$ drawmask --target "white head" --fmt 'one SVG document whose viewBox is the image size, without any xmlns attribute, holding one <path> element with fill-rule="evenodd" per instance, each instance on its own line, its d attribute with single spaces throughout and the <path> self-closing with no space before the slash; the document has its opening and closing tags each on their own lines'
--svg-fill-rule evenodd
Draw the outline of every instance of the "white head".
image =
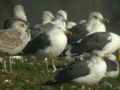
<svg viewBox="0 0 120 90">
<path fill-rule="evenodd" d="M 67 14 L 64 10 L 60 10 L 56 13 L 56 17 L 52 23 L 57 27 L 63 31 L 66 31 L 66 26 Z"/>
<path fill-rule="evenodd" d="M 104 19 L 103 15 L 99 12 L 93 12 L 89 14 L 89 19 L 93 19 L 104 20 Z"/>
<path fill-rule="evenodd" d="M 67 19 L 67 15 L 66 11 L 62 10 L 59 10 L 56 15 L 56 18 L 61 19 L 66 21 Z"/>
<path fill-rule="evenodd" d="M 53 12 L 48 11 L 44 11 L 43 14 L 42 18 L 43 20 L 43 24 L 45 24 L 50 22 L 56 17 L 51 13 Z"/>
<path fill-rule="evenodd" d="M 79 24 L 84 24 L 88 21 L 84 19 L 83 19 L 79 21 Z"/>
<path fill-rule="evenodd" d="M 22 5 L 16 5 L 14 8 L 14 18 L 10 20 L 12 20 L 12 25 L 11 23 L 12 27 L 13 28 L 20 31 L 26 31 L 27 30 L 29 25 L 28 26 L 27 17 L 25 13 L 24 8 Z"/>
<path fill-rule="evenodd" d="M 100 12 L 93 12 L 91 13 L 90 14 L 88 20 L 87 26 L 87 30 L 91 33 L 98 32 L 105 32 L 106 30 L 105 22 L 107 22 L 107 18 L 106 20 Z"/>
<path fill-rule="evenodd" d="M 67 23 L 66 28 L 69 29 L 70 29 L 78 24 L 75 23 L 77 22 L 70 21 L 68 22 Z"/>
<path fill-rule="evenodd" d="M 27 17 L 25 13 L 24 8 L 22 5 L 16 5 L 14 8 L 14 17 L 17 18 L 21 19 L 25 21 L 27 21 Z"/>
</svg>

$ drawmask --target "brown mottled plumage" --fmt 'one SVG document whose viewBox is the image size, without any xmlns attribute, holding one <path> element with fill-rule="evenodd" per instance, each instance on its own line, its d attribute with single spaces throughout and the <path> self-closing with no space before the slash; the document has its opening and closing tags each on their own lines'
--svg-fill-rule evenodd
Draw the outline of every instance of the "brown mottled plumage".
<svg viewBox="0 0 120 90">
<path fill-rule="evenodd" d="M 3 64 L 4 67 L 3 67 L 4 72 L 6 72 L 8 71 L 7 68 L 8 59 L 10 63 L 9 64 L 9 71 L 12 72 L 12 59 L 9 59 L 11 58 L 7 56 L 10 55 L 8 56 L 15 55 L 16 55 L 22 52 L 22 51 L 26 45 L 27 45 L 31 38 L 30 32 L 28 31 L 29 29 L 29 24 L 27 20 L 27 17 L 25 13 L 24 8 L 22 5 L 15 5 L 14 7 L 13 14 L 14 12 L 13 16 L 14 15 L 12 18 L 8 18 L 4 23 L 3 29 L 0 30 L 0 56 L 3 56 L 4 58 L 3 62 L 4 66 Z"/>
<path fill-rule="evenodd" d="M 22 41 L 23 42 L 20 38 L 21 34 L 20 32 L 15 31 L 13 32 L 0 32 L 0 49 L 1 47 L 4 48 L 8 48 L 12 49 L 18 47 L 20 44 L 21 46 Z M 12 42 L 12 43 L 11 44 L 11 42 Z"/>
<path fill-rule="evenodd" d="M 7 53 L 9 55 L 14 55 L 20 53 L 24 48 L 30 40 L 31 36 L 29 32 L 27 32 L 29 29 L 29 23 L 27 23 L 27 18 L 25 14 L 24 9 L 22 5 L 16 5 L 14 8 L 14 17 L 12 18 L 7 19 L 5 23 L 6 27 L 5 29 L 1 30 L 0 31 L 0 51 L 1 55 L 3 53 Z"/>
</svg>

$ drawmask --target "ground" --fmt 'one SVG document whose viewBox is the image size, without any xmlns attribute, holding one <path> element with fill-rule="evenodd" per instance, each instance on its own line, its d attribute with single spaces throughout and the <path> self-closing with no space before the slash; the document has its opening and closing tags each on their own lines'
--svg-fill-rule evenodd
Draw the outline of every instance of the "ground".
<svg viewBox="0 0 120 90">
<path fill-rule="evenodd" d="M 3 72 L 2 69 L 3 68 L 1 64 L 1 68 L 0 66 L 1 70 L 0 75 L 0 90 L 60 90 L 60 86 L 42 86 L 41 83 L 43 83 L 48 80 L 52 80 L 55 74 L 55 73 L 52 72 L 51 62 L 47 63 L 49 64 L 49 71 L 50 69 L 49 73 L 46 68 L 46 65 L 44 60 L 36 59 L 31 59 L 31 60 L 27 58 L 27 59 L 25 58 L 22 60 L 13 59 L 15 63 L 13 63 L 12 67 L 12 71 L 9 71 L 9 67 L 6 69 L 8 70 L 7 72 Z M 111 83 L 110 85 L 108 84 L 104 84 L 90 87 L 91 89 L 92 90 L 120 90 L 120 75 L 118 78 L 114 79 L 107 79 L 107 82 Z M 82 90 L 80 85 L 72 84 L 65 84 L 63 90 Z M 64 64 L 68 62 L 63 59 L 59 59 L 61 60 L 54 60 L 56 61 L 56 65 L 59 66 L 63 65 Z M 90 86 L 85 86 L 85 88 L 84 90 L 88 90 L 88 87 Z"/>
</svg>

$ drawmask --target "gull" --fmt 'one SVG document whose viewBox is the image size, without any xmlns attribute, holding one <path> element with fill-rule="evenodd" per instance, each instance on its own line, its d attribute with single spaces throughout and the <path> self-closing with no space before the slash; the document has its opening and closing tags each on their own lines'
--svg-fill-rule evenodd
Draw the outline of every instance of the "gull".
<svg viewBox="0 0 120 90">
<path fill-rule="evenodd" d="M 75 55 L 79 55 L 85 52 L 96 54 L 98 56 L 103 57 L 107 57 L 112 56 L 112 54 L 116 52 L 118 49 L 119 51 L 120 45 L 120 36 L 114 33 L 110 32 L 98 32 L 91 34 L 87 36 L 79 43 L 74 44 L 74 45 L 71 50 L 71 52 Z"/>
<path fill-rule="evenodd" d="M 108 20 L 104 18 L 102 14 L 99 12 L 91 12 L 89 15 L 88 19 L 86 21 L 85 19 L 80 21 L 79 24 L 76 25 L 70 29 L 67 29 L 72 32 L 72 37 L 68 38 L 70 39 L 69 42 L 70 44 L 75 42 L 78 41 L 83 38 L 87 35 L 91 33 L 98 32 L 106 32 L 106 27 L 105 23 L 109 22 L 108 21 Z"/>
<path fill-rule="evenodd" d="M 99 12 L 93 12 L 91 13 L 90 13 L 87 24 L 86 23 L 86 27 L 87 31 L 91 33 L 92 31 L 92 33 L 97 32 L 105 32 L 106 30 L 106 28 L 105 23 L 109 21 L 108 20 L 104 18 L 102 14 Z"/>
<path fill-rule="evenodd" d="M 31 54 L 42 57 L 56 57 L 60 55 L 63 51 L 65 48 L 67 44 L 66 27 L 65 21 L 67 20 L 67 13 L 65 11 L 61 10 L 60 9 L 57 13 L 56 19 L 55 20 L 44 25 L 43 29 L 44 29 L 42 33 L 38 33 L 40 34 L 38 35 L 28 43 L 26 47 L 24 48 L 23 53 L 25 54 L 29 54 L 27 55 Z M 54 69 L 55 72 L 56 70 L 55 65 L 53 65 Z"/>
<path fill-rule="evenodd" d="M 69 45 L 67 49 L 66 48 L 62 56 L 64 56 L 67 60 L 67 58 L 70 59 L 70 58 L 72 59 L 71 55 L 72 55 L 75 49 L 76 50 L 77 50 L 75 46 L 76 46 L 76 43 L 80 43 L 82 40 L 83 39 L 89 35 L 90 34 L 98 32 L 106 32 L 106 27 L 105 23 L 109 22 L 108 21 L 108 20 L 104 18 L 102 14 L 99 12 L 91 12 L 89 15 L 88 19 L 86 20 L 84 19 L 79 22 L 79 24 L 73 26 L 72 28 L 68 29 L 68 31 L 72 32 L 72 33 L 71 37 L 69 34 L 68 39 L 68 45 Z M 71 52 L 72 50 L 73 52 Z"/>
<path fill-rule="evenodd" d="M 103 58 L 93 55 L 90 55 L 86 56 L 85 54 L 84 58 L 80 59 L 79 57 L 80 60 L 74 61 L 70 63 L 56 74 L 54 78 L 54 80 L 51 80 L 44 83 L 41 85 L 53 85 L 58 84 L 58 85 L 72 82 L 75 83 L 89 85 L 93 85 L 98 83 L 105 77 L 107 68 L 106 64 Z"/>
<path fill-rule="evenodd" d="M 10 18 L 5 21 L 4 25 L 4 29 L 2 30 L 0 30 L 0 50 L 1 56 L 15 55 L 21 52 L 30 40 L 31 38 L 31 36 L 29 32 L 30 28 L 29 30 L 29 24 L 27 20 L 27 17 L 25 13 L 24 8 L 22 5 L 15 5 L 14 8 L 13 16 L 14 14 L 13 18 Z M 6 64 L 6 61 L 5 59 L 4 62 Z M 6 66 L 5 64 L 5 69 L 6 68 Z M 6 69 L 5 70 L 6 71 L 7 71 Z"/>
</svg>

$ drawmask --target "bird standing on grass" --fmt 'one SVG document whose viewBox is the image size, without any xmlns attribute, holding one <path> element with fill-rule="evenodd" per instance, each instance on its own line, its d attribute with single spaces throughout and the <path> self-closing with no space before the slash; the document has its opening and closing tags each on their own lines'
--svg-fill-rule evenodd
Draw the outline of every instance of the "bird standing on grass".
<svg viewBox="0 0 120 90">
<path fill-rule="evenodd" d="M 57 13 L 56 19 L 53 21 L 48 23 L 43 26 L 43 32 L 36 36 L 34 39 L 30 41 L 24 49 L 24 51 L 23 49 L 24 54 L 31 54 L 36 55 L 40 57 L 56 57 L 60 55 L 63 51 L 65 48 L 67 44 L 66 27 L 66 22 L 65 22 L 67 19 L 67 13 L 65 11 L 61 10 L 60 9 Z M 54 64 L 53 63 L 54 71 L 56 71 L 56 68 Z"/>
<path fill-rule="evenodd" d="M 10 55 L 15 55 L 21 52 L 30 40 L 31 38 L 31 36 L 29 32 L 30 28 L 29 30 L 29 24 L 27 20 L 27 17 L 25 13 L 24 8 L 22 5 L 15 5 L 14 8 L 13 12 L 14 11 L 13 15 L 14 14 L 13 18 L 9 18 L 9 19 L 5 21 L 5 26 L 4 28 L 6 29 L 0 30 L 0 51 L 1 55 L 6 56 L 6 60 L 9 54 Z M 9 62 L 5 60 L 4 59 L 4 64 L 6 64 L 6 62 Z M 6 66 L 7 65 L 3 65 L 5 66 L 5 71 L 7 71 Z"/>
</svg>

